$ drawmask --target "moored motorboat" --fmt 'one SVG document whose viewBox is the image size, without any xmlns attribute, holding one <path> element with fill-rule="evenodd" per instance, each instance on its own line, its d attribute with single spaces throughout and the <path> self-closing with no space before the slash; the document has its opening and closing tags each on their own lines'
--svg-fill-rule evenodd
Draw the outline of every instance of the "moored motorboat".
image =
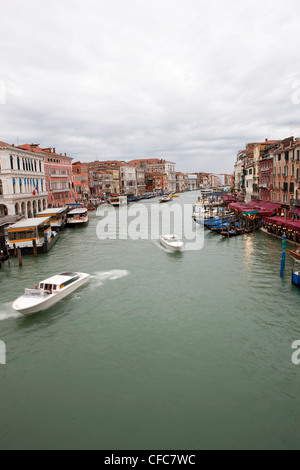
<svg viewBox="0 0 300 470">
<path fill-rule="evenodd" d="M 90 275 L 85 273 L 75 272 L 70 273 L 63 273 L 52 277 L 43 281 L 33 289 L 25 289 L 24 295 L 15 300 L 12 305 L 12 308 L 24 315 L 31 315 L 48 309 L 67 296 L 78 289 L 89 281 Z"/>
<path fill-rule="evenodd" d="M 160 241 L 163 246 L 169 250 L 176 252 L 179 252 L 183 250 L 184 244 L 182 240 L 177 236 L 173 234 L 169 234 L 171 235 L 163 235 L 160 237 Z"/>
<path fill-rule="evenodd" d="M 295 270 L 293 270 L 292 273 L 292 283 L 297 286 L 300 287 L 300 272 Z"/>
<path fill-rule="evenodd" d="M 297 262 L 300 262 L 300 248 L 298 248 L 294 250 L 291 250 L 290 254 L 293 259 Z"/>
</svg>

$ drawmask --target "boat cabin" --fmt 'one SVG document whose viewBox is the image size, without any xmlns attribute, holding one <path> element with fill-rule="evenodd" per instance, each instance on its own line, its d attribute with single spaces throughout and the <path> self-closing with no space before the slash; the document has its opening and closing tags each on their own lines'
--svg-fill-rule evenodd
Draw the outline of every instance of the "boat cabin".
<svg viewBox="0 0 300 470">
<path fill-rule="evenodd" d="M 58 229 L 63 227 L 66 221 L 66 213 L 68 209 L 65 207 L 61 208 L 56 208 L 48 209 L 38 213 L 37 216 L 38 218 L 43 217 L 50 217 L 50 220 L 51 228 L 58 228 Z"/>
<path fill-rule="evenodd" d="M 46 293 L 50 294 L 54 294 L 59 292 L 63 289 L 69 286 L 80 278 L 79 274 L 73 273 L 62 273 L 62 274 L 54 276 L 53 277 L 43 281 L 39 284 L 39 289 Z"/>
<path fill-rule="evenodd" d="M 109 201 L 111 205 L 118 207 L 121 206 L 126 206 L 128 203 L 127 196 L 111 196 Z"/>
<path fill-rule="evenodd" d="M 52 233 L 49 217 L 40 217 L 38 218 L 26 219 L 19 222 L 11 226 L 7 230 L 7 235 L 9 247 L 13 248 L 15 243 L 15 247 L 26 248 L 31 248 L 35 239 L 38 248 L 42 246 L 51 239 Z"/>
</svg>

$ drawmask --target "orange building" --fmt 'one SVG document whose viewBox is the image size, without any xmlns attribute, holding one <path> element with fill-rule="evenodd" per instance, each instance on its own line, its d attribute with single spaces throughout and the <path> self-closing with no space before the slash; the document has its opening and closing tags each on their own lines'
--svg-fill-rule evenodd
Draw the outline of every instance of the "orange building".
<svg viewBox="0 0 300 470">
<path fill-rule="evenodd" d="M 287 206 L 298 206 L 300 193 L 299 190 L 299 186 L 300 154 L 300 141 L 291 137 L 282 141 L 279 149 L 275 152 L 274 165 L 274 170 L 273 201 L 275 202 L 282 203 Z"/>
<path fill-rule="evenodd" d="M 73 186 L 75 195 L 75 199 L 77 203 L 87 203 L 90 197 L 89 180 L 89 164 L 83 163 L 79 162 L 75 162 L 72 166 L 73 178 Z"/>
<path fill-rule="evenodd" d="M 151 172 L 147 172 L 145 175 L 146 187 L 147 192 L 153 192 L 160 193 L 163 191 L 164 193 L 168 192 L 168 177 L 166 174 L 162 173 L 155 172 L 155 173 Z"/>
</svg>

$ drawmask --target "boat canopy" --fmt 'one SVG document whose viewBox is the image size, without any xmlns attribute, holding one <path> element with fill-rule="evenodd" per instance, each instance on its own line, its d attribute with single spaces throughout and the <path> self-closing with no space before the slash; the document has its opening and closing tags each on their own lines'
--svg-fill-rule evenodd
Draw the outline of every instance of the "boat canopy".
<svg viewBox="0 0 300 470">
<path fill-rule="evenodd" d="M 68 216 L 73 216 L 82 214 L 87 213 L 87 209 L 85 208 L 78 208 L 73 210 L 68 213 Z"/>
<path fill-rule="evenodd" d="M 63 214 L 69 208 L 65 207 L 62 207 L 64 208 L 53 208 L 39 212 L 38 214 L 37 212 L 37 217 L 44 217 L 49 216 L 49 217 L 54 215 Z"/>
<path fill-rule="evenodd" d="M 33 230 L 43 225 L 45 225 L 50 222 L 50 218 L 48 217 L 37 217 L 39 218 L 34 218 L 22 220 L 19 222 L 13 225 L 8 228 L 8 233 L 14 232 L 17 231 L 28 230 L 32 229 Z"/>
<path fill-rule="evenodd" d="M 57 275 L 45 280 L 40 283 L 40 288 L 48 290 L 54 288 L 55 291 L 59 285 L 60 290 L 61 289 L 68 286 L 69 285 L 79 279 L 79 275 L 76 273 L 62 273 L 64 274 Z"/>
</svg>

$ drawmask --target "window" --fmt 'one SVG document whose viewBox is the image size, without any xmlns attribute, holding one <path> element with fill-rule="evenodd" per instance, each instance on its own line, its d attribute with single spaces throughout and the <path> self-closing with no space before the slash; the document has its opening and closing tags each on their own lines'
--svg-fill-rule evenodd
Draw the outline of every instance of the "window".
<svg viewBox="0 0 300 470">
<path fill-rule="evenodd" d="M 14 169 L 13 158 L 14 157 L 10 156 L 10 166 L 12 170 Z"/>
<path fill-rule="evenodd" d="M 17 161 L 17 165 L 19 172 L 20 170 L 20 159 L 18 156 Z"/>
<path fill-rule="evenodd" d="M 24 231 L 16 232 L 9 232 L 9 240 L 11 241 L 26 240 L 30 239 L 35 238 L 35 230 L 28 230 L 24 229 Z"/>
</svg>

